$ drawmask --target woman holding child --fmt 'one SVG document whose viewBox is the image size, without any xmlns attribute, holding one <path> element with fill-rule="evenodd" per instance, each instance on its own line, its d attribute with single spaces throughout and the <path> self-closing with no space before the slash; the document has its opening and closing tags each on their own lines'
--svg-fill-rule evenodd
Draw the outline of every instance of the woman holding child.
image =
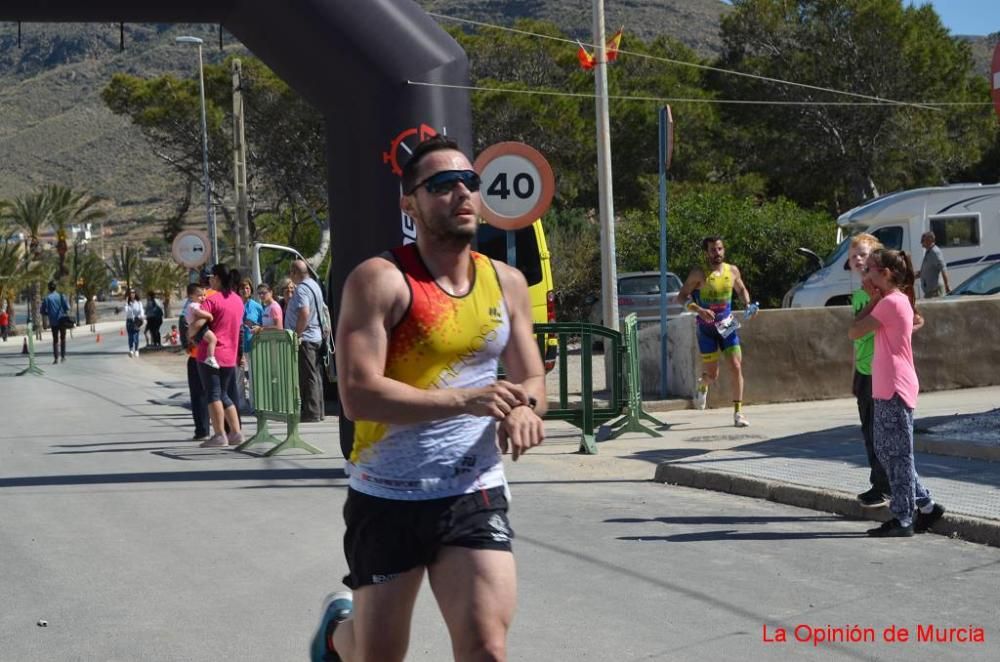
<svg viewBox="0 0 1000 662">
<path fill-rule="evenodd" d="M 199 343 L 197 360 L 199 374 L 204 390 L 214 435 L 202 443 L 200 447 L 223 447 L 240 444 L 243 440 L 237 408 L 229 396 L 230 384 L 235 377 L 244 311 L 244 303 L 238 292 L 240 281 L 239 270 L 229 270 L 225 265 L 217 264 L 212 268 L 209 280 L 210 288 L 216 291 L 205 299 L 198 312 L 199 316 L 207 317 L 209 325 L 216 339 L 215 358 L 218 364 L 217 369 L 205 363 L 208 356 L 207 344 L 204 339 Z M 225 424 L 229 424 L 230 434 L 225 433 Z"/>
</svg>

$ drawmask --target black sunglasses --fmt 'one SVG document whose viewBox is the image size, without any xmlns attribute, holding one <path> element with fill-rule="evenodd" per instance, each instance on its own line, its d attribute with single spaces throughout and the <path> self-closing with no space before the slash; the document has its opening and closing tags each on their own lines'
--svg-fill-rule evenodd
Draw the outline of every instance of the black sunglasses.
<svg viewBox="0 0 1000 662">
<path fill-rule="evenodd" d="M 482 183 L 479 176 L 474 170 L 445 170 L 432 175 L 413 186 L 406 194 L 411 196 L 421 185 L 431 194 L 438 195 L 449 192 L 460 182 L 471 192 L 478 192 Z"/>
</svg>

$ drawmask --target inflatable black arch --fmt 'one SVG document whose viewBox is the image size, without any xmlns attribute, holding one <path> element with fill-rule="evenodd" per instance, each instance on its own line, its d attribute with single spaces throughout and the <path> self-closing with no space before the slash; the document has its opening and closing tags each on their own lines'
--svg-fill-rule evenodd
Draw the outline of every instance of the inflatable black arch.
<svg viewBox="0 0 1000 662">
<path fill-rule="evenodd" d="M 399 176 L 409 148 L 428 135 L 445 132 L 471 154 L 471 113 L 468 93 L 464 90 L 408 85 L 407 80 L 463 85 L 468 82 L 468 63 L 464 51 L 412 0 L 148 0 L 4 0 L 0 5 L 0 20 L 31 22 L 101 22 L 216 23 L 226 28 L 297 91 L 324 114 L 327 124 L 328 190 L 332 245 L 332 265 L 328 296 L 335 315 L 342 285 L 349 271 L 363 259 L 403 243 L 413 236 L 412 222 L 399 211 Z"/>
</svg>

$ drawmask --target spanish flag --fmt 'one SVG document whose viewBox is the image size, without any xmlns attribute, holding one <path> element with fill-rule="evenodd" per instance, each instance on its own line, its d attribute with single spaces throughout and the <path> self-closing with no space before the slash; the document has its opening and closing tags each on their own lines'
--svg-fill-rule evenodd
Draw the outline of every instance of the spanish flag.
<svg viewBox="0 0 1000 662">
<path fill-rule="evenodd" d="M 606 59 L 609 63 L 617 60 L 618 55 L 623 33 L 623 26 L 607 41 L 606 48 Z"/>
<path fill-rule="evenodd" d="M 589 53 L 579 41 L 578 42 L 579 49 L 577 54 L 580 65 L 584 70 L 591 70 L 595 64 L 595 57 Z"/>
<path fill-rule="evenodd" d="M 623 34 L 623 26 L 606 42 L 606 62 L 616 62 Z M 578 52 L 577 54 L 580 65 L 584 70 L 590 70 L 595 66 L 596 62 L 595 56 L 588 52 L 584 46 L 578 40 Z"/>
</svg>

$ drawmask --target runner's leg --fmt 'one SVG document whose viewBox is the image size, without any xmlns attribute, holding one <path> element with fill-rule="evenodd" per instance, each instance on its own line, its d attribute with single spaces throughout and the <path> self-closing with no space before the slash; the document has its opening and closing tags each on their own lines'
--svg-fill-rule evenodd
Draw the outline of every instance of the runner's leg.
<svg viewBox="0 0 1000 662">
<path fill-rule="evenodd" d="M 436 561 L 428 568 L 431 587 L 450 633 L 454 657 L 457 662 L 470 662 L 506 660 L 506 636 L 513 619 L 516 603 L 516 569 L 513 554 L 507 551 L 446 546 L 441 549 Z"/>
<path fill-rule="evenodd" d="M 404 660 L 408 646 L 413 609 L 425 570 L 421 567 L 400 574 L 389 581 L 381 584 L 367 585 L 353 590 L 353 610 L 351 618 L 339 624 L 334 632 L 334 647 L 339 657 L 345 662 L 395 662 Z"/>
</svg>

